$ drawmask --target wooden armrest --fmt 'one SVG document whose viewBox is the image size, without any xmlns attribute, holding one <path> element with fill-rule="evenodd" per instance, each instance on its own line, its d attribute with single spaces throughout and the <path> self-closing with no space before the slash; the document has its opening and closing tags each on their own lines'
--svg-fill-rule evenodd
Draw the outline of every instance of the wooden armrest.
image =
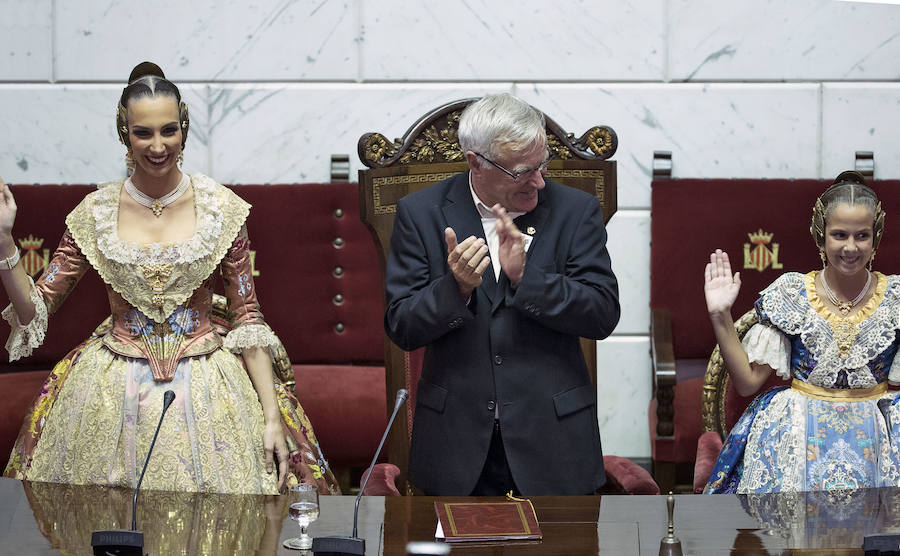
<svg viewBox="0 0 900 556">
<path fill-rule="evenodd" d="M 671 317 L 669 310 L 657 309 L 651 309 L 651 343 L 653 382 L 657 404 L 657 436 L 664 437 L 670 437 L 674 435 L 674 386 L 676 382 L 675 361 L 672 338 Z"/>
</svg>

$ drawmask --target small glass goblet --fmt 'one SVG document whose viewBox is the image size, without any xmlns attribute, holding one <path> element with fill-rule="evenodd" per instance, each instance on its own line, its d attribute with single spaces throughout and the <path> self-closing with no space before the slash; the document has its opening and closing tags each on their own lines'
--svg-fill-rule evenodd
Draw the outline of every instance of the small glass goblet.
<svg viewBox="0 0 900 556">
<path fill-rule="evenodd" d="M 283 546 L 290 549 L 309 550 L 312 546 L 312 538 L 307 533 L 307 529 L 310 523 L 318 518 L 319 512 L 319 501 L 317 488 L 315 484 L 302 483 L 289 487 L 287 495 L 289 499 L 289 516 L 298 523 L 301 529 L 301 537 L 285 539 Z"/>
</svg>

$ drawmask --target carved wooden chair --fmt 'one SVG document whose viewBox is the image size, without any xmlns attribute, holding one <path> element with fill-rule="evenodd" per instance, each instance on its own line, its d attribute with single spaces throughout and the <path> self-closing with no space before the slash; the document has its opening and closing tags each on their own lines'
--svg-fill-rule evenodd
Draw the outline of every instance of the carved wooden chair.
<svg viewBox="0 0 900 556">
<path fill-rule="evenodd" d="M 404 196 L 448 178 L 468 168 L 458 143 L 457 131 L 460 114 L 466 106 L 477 99 L 466 99 L 442 105 L 426 114 L 413 124 L 401 138 L 391 141 L 379 133 L 366 133 L 359 139 L 358 152 L 361 160 L 369 169 L 360 171 L 359 177 L 361 216 L 372 232 L 380 249 L 380 265 L 383 273 L 389 247 L 397 201 Z M 616 152 L 617 140 L 615 132 L 607 126 L 594 126 L 578 138 L 566 132 L 545 114 L 548 145 L 553 159 L 548 168 L 547 177 L 557 182 L 584 190 L 596 196 L 601 202 L 606 223 L 616 211 L 616 161 L 606 160 Z M 423 350 L 406 353 L 385 337 L 385 353 L 388 408 L 392 410 L 395 391 L 405 387 L 411 394 L 405 410 L 401 412 L 390 434 L 387 459 L 398 468 L 390 476 L 410 495 L 413 491 L 406 479 L 409 444 L 415 407 L 416 387 L 421 369 Z M 627 483 L 627 475 L 632 472 L 643 479 L 640 468 L 624 458 L 607 461 L 607 472 L 614 484 L 617 472 Z M 582 339 L 582 346 L 592 380 L 596 385 L 596 341 Z M 652 483 L 647 473 L 645 478 Z"/>
</svg>

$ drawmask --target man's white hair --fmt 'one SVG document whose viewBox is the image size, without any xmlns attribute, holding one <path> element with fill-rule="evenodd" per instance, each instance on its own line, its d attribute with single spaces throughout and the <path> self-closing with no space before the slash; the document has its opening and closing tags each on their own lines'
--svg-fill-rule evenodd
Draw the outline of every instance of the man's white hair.
<svg viewBox="0 0 900 556">
<path fill-rule="evenodd" d="M 525 102 L 508 93 L 490 94 L 471 104 L 464 110 L 460 117 L 458 132 L 460 146 L 463 153 L 470 151 L 495 159 L 498 155 L 501 145 L 505 150 L 523 151 L 535 144 L 546 144 L 545 118 L 543 114 Z M 481 161 L 481 165 L 485 167 L 489 164 Z"/>
</svg>

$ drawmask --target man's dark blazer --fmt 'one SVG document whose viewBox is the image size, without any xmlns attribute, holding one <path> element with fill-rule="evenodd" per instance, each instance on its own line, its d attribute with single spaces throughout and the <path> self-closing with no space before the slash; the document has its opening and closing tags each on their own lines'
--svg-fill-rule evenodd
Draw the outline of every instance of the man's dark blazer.
<svg viewBox="0 0 900 556">
<path fill-rule="evenodd" d="M 593 492 L 605 482 L 597 418 L 596 395 L 580 347 L 579 336 L 601 339 L 611 334 L 619 318 L 618 286 L 610 265 L 600 204 L 593 195 L 547 180 L 534 210 L 514 220 L 521 232 L 533 232 L 523 277 L 515 290 L 502 271 L 498 282 L 490 265 L 467 305 L 448 266 L 444 229 L 451 226 L 460 242 L 469 236 L 484 237 L 483 227 L 470 192 L 467 171 L 399 200 L 386 272 L 386 332 L 405 351 L 427 346 L 417 394 L 409 462 L 409 480 L 430 495 L 470 495 L 479 477 L 489 449 L 496 409 L 499 413 L 504 448 L 516 486 L 524 495 L 585 494 Z"/>
</svg>

